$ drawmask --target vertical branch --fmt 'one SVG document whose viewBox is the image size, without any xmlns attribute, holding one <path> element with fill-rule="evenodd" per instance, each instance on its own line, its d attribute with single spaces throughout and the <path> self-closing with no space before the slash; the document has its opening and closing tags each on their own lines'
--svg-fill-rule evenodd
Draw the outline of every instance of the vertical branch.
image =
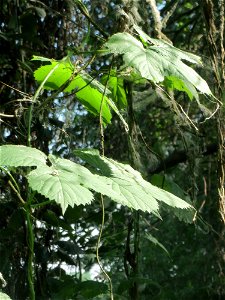
<svg viewBox="0 0 225 300">
<path fill-rule="evenodd" d="M 218 157 L 220 169 L 219 170 L 219 202 L 220 206 L 219 210 L 223 221 L 225 225 L 225 169 L 225 148 L 224 144 L 225 136 L 224 114 L 224 109 L 225 108 L 221 107 L 219 112 L 218 121 L 219 143 L 219 157 Z M 220 39 L 220 51 L 221 59 L 220 57 L 221 65 L 221 83 L 222 89 L 221 94 L 221 98 L 224 97 L 225 89 L 225 75 L 224 62 L 225 58 L 224 41 L 224 32 L 225 34 L 224 21 L 225 9 L 224 0 L 219 0 L 218 5 L 219 3 L 220 23 L 219 27 Z"/>
<path fill-rule="evenodd" d="M 221 47 L 221 42 L 223 43 L 223 37 L 221 37 L 224 31 L 224 20 L 225 19 L 221 20 L 224 16 L 224 1 L 219 1 L 220 17 L 220 27 L 219 29 L 223 31 L 222 33 L 220 33 L 220 46 L 221 53 L 219 53 L 217 44 L 216 43 L 216 39 L 217 29 L 215 23 L 214 8 L 212 0 L 202 0 L 203 6 L 203 12 L 205 19 L 207 38 L 211 55 L 211 59 L 213 67 L 214 75 L 216 80 L 217 86 L 217 94 L 218 98 L 222 98 L 225 83 L 224 80 L 224 70 L 220 70 L 219 65 L 224 66 L 224 50 L 223 45 Z M 225 224 L 225 193 L 224 189 L 225 177 L 225 171 L 224 166 L 225 162 L 224 147 L 225 131 L 224 122 L 223 118 L 224 108 L 221 106 L 217 114 L 218 145 L 218 185 L 219 207 L 219 211 L 223 221 Z"/>
<path fill-rule="evenodd" d="M 134 216 L 135 219 L 134 224 L 134 252 L 135 266 L 134 273 L 135 277 L 139 277 L 139 260 L 140 242 L 140 215 L 139 211 L 135 211 Z M 139 285 L 137 280 L 134 280 L 133 286 L 134 290 L 135 294 L 136 292 L 135 298 L 131 298 L 138 300 L 139 298 Z"/>
<path fill-rule="evenodd" d="M 99 266 L 102 272 L 108 281 L 109 282 L 109 286 L 110 298 L 112 300 L 114 299 L 113 294 L 113 289 L 112 282 L 110 277 L 105 270 L 100 260 L 99 255 L 99 249 L 101 241 L 102 233 L 103 233 L 103 229 L 105 221 L 105 212 L 104 199 L 102 193 L 100 196 L 101 201 L 102 213 L 102 221 L 100 226 L 99 233 L 97 241 L 96 250 L 96 258 Z"/>
<path fill-rule="evenodd" d="M 132 83 L 128 82 L 125 82 L 125 89 L 127 96 L 127 100 L 128 106 L 127 111 L 128 109 L 128 123 L 129 129 L 128 142 L 130 158 L 130 162 L 132 166 L 133 167 L 137 169 L 142 169 L 142 165 L 140 155 L 138 149 L 138 133 L 134 115 L 133 102 L 133 87 Z"/>
<path fill-rule="evenodd" d="M 131 271 L 129 276 L 132 281 L 131 287 L 129 291 L 130 299 L 135 300 L 139 300 L 139 287 L 138 283 L 136 279 L 139 275 L 139 256 L 140 240 L 139 235 L 140 235 L 139 231 L 140 224 L 139 220 L 140 216 L 138 211 L 136 211 L 133 216 L 134 234 L 134 248 L 132 254 L 130 248 L 130 243 L 127 243 L 130 241 L 131 225 L 128 226 L 128 234 L 129 240 L 127 239 L 126 249 L 125 254 L 125 258 L 130 265 L 132 271 Z M 130 155 L 130 162 L 133 167 L 140 170 L 141 166 L 140 154 L 136 148 L 138 145 L 138 134 L 136 125 L 135 120 L 133 106 L 133 88 L 132 83 L 126 81 L 125 85 L 125 89 L 127 94 L 128 110 L 128 118 L 129 130 L 128 143 Z"/>
<path fill-rule="evenodd" d="M 224 86 L 225 84 L 225 68 L 224 62 L 225 58 L 224 41 L 225 28 L 224 26 L 225 8 L 224 0 L 219 0 L 218 3 L 219 7 L 220 21 L 219 29 L 220 37 L 220 45 L 221 63 L 221 69 L 222 73 L 221 75 L 223 83 Z"/>
<path fill-rule="evenodd" d="M 218 161 L 218 165 L 219 185 L 218 191 L 219 195 L 219 211 L 222 219 L 225 225 L 225 187 L 224 189 L 225 183 L 225 167 L 224 169 L 225 161 L 225 147 L 223 143 L 225 138 L 225 127 L 222 123 L 222 116 L 220 111 L 220 114 L 218 118 L 218 124 L 219 138 L 219 142 Z"/>
<path fill-rule="evenodd" d="M 160 39 L 161 37 L 162 31 L 161 33 L 162 29 L 162 24 L 161 20 L 160 13 L 156 5 L 156 1 L 154 0 L 146 0 L 149 4 L 151 8 L 153 18 L 154 22 L 154 27 L 156 35 L 156 37 Z"/>
<path fill-rule="evenodd" d="M 179 2 L 175 3 L 171 10 L 169 11 L 164 20 L 161 21 L 161 18 L 159 9 L 157 8 L 156 1 L 154 0 L 146 0 L 146 1 L 150 6 L 153 18 L 154 24 L 154 30 L 156 38 L 161 39 L 163 39 L 170 43 L 172 43 L 162 31 L 163 27 L 165 27 L 166 23 L 171 16 L 175 10 L 178 3 Z"/>
<path fill-rule="evenodd" d="M 224 145 L 225 135 L 225 128 L 223 114 L 223 108 L 222 106 L 219 112 L 218 124 L 219 138 L 220 139 L 219 146 L 219 163 L 220 167 L 219 184 L 219 190 L 220 208 L 220 212 L 222 219 L 225 225 L 225 187 L 224 189 L 225 183 L 225 170 L 224 166 L 225 164 L 225 149 Z M 221 97 L 223 97 L 225 92 L 224 93 L 225 85 L 225 77 L 224 62 L 225 58 L 224 41 L 224 35 L 225 31 L 224 22 L 225 9 L 224 0 L 219 0 L 218 4 L 219 6 L 220 22 L 219 26 L 220 40 L 220 51 L 221 59 L 220 57 L 221 65 L 221 78 L 222 84 L 221 82 L 222 88 Z"/>
<path fill-rule="evenodd" d="M 220 18 L 219 22 L 219 27 L 218 31 L 215 24 L 214 9 L 212 0 L 202 0 L 203 14 L 205 18 L 206 34 L 209 46 L 216 85 L 215 91 L 218 98 L 222 99 L 224 95 L 225 82 L 224 77 L 224 48 L 223 44 L 224 40 L 224 0 L 221 0 L 218 2 L 219 6 L 219 14 Z M 218 256 L 217 261 L 218 265 L 221 270 L 220 272 L 221 282 L 224 281 L 224 275 L 223 268 L 221 267 L 224 263 L 224 240 L 225 208 L 225 192 L 224 188 L 225 182 L 225 149 L 224 144 L 225 136 L 224 113 L 224 107 L 221 105 L 217 113 L 217 121 L 218 143 L 218 163 L 217 167 L 218 181 L 218 197 L 219 211 L 223 224 L 221 229 L 220 227 L 220 233 L 219 238 L 216 242 L 217 248 L 217 254 Z M 222 296 L 225 292 L 225 288 L 220 286 L 218 293 Z M 220 44 L 219 42 L 220 51 L 218 51 L 218 34 L 219 36 Z"/>
<path fill-rule="evenodd" d="M 211 54 L 211 61 L 213 66 L 214 74 L 215 77 L 220 90 L 221 90 L 220 71 L 219 73 L 218 59 L 219 55 L 218 52 L 218 48 L 215 40 L 217 31 L 215 23 L 214 9 L 213 2 L 210 0 L 202 0 L 202 4 L 203 14 L 205 19 L 206 31 L 207 40 L 209 45 L 209 49 Z"/>
<path fill-rule="evenodd" d="M 28 268 L 27 275 L 28 273 L 29 292 L 30 296 L 29 299 L 31 300 L 35 300 L 34 280 L 33 262 L 34 256 L 34 241 L 33 226 L 31 218 L 32 219 L 30 206 L 28 207 L 27 205 L 26 209 L 27 225 L 27 236 L 28 254 Z"/>
<path fill-rule="evenodd" d="M 181 0 L 176 0 L 172 5 L 172 6 L 169 11 L 168 10 L 165 16 L 162 21 L 162 28 L 165 28 L 168 21 L 171 16 L 172 16 L 176 9 L 178 4 L 180 1 Z"/>
</svg>

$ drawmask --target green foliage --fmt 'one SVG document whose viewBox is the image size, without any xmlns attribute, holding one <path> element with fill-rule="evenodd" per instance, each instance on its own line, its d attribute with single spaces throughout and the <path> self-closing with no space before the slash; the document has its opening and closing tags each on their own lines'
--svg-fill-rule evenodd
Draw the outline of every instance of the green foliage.
<svg viewBox="0 0 225 300">
<path fill-rule="evenodd" d="M 92 194 L 90 191 L 82 186 L 73 172 L 69 172 L 59 168 L 54 167 L 42 166 L 31 172 L 28 176 L 28 181 L 32 189 L 38 191 L 38 192 L 51 200 L 54 200 L 61 205 L 63 213 L 64 213 L 68 205 L 74 206 L 74 204 L 78 205 L 82 204 L 84 205 L 89 203 L 93 200 Z"/>
<path fill-rule="evenodd" d="M 169 253 L 165 247 L 164 247 L 162 243 L 159 242 L 156 238 L 151 235 L 152 234 L 147 233 L 145 237 L 154 244 L 159 247 L 165 251 L 168 256 L 169 254 Z"/>
<path fill-rule="evenodd" d="M 71 62 L 69 57 L 65 57 L 63 60 L 57 61 L 43 57 L 38 56 L 34 56 L 32 60 L 37 60 L 45 62 L 50 62 L 50 65 L 46 65 L 39 68 L 34 72 L 34 76 L 37 81 L 40 85 L 43 84 L 43 88 L 49 90 L 56 90 L 66 92 L 73 92 L 80 101 L 88 111 L 95 115 L 101 115 L 103 122 L 107 124 L 111 122 L 111 115 L 110 108 L 118 115 L 124 125 L 126 131 L 128 131 L 128 126 L 122 115 L 120 113 L 117 107 L 109 96 L 110 91 L 98 81 L 82 70 L 76 69 Z M 124 102 L 123 105 L 125 105 L 124 90 L 122 91 L 121 80 L 118 87 L 119 92 L 120 100 Z M 113 93 L 114 100 L 117 101 L 118 99 L 114 97 Z M 123 97 L 121 100 L 121 96 Z"/>
<path fill-rule="evenodd" d="M 102 157 L 99 155 L 98 151 L 94 150 L 81 150 L 75 151 L 76 155 L 77 155 L 86 161 L 95 168 L 95 172 L 110 179 L 113 190 L 118 193 L 116 198 L 111 194 L 111 198 L 121 204 L 132 208 L 155 213 L 158 215 L 158 208 L 159 208 L 157 200 L 163 202 L 169 206 L 174 208 L 187 209 L 191 209 L 193 214 L 194 211 L 192 206 L 186 202 L 172 194 L 161 189 L 151 184 L 142 178 L 141 174 L 130 166 L 120 163 L 108 158 Z"/>
<path fill-rule="evenodd" d="M 3 293 L 0 291 L 0 299 L 3 300 L 11 300 L 11 299 L 7 294 Z"/>
<path fill-rule="evenodd" d="M 3 166 L 12 166 L 16 167 L 23 166 L 41 166 L 45 164 L 47 159 L 47 157 L 44 153 L 37 149 L 24 146 L 20 145 L 19 146 L 15 145 L 5 145 L 0 147 L 0 165 Z"/>
<path fill-rule="evenodd" d="M 88 169 L 69 160 L 57 158 L 50 154 L 48 158 L 52 166 L 45 165 L 46 159 L 45 155 L 42 156 L 38 150 L 23 146 L 11 146 L 0 146 L 2 160 L 1 165 L 4 166 L 3 161 L 7 167 L 7 161 L 12 166 L 27 166 L 28 162 L 30 166 L 37 166 L 37 168 L 28 174 L 28 180 L 30 187 L 51 200 L 55 200 L 61 207 L 64 214 L 68 205 L 72 206 L 77 205 L 84 205 L 90 203 L 94 197 L 89 190 L 93 190 L 109 197 L 120 204 L 127 206 L 136 210 L 151 212 L 159 216 L 158 212 L 159 208 L 158 201 L 161 201 L 174 208 L 185 209 L 191 209 L 194 214 L 194 208 L 189 204 L 176 196 L 157 187 L 144 180 L 139 172 L 133 169 L 132 167 L 101 156 L 99 155 L 98 151 L 92 150 L 84 150 L 75 152 L 78 156 L 87 161 L 91 166 L 96 168 L 95 172 L 99 174 L 92 174 Z M 45 158 L 41 163 L 35 156 L 32 162 L 32 151 L 34 151 L 34 155 L 38 155 Z M 20 153 L 19 162 L 16 159 L 18 153 Z M 9 154 L 15 159 L 9 162 L 10 159 Z M 27 153 L 29 153 L 29 160 L 27 163 Z"/>
<path fill-rule="evenodd" d="M 110 75 L 104 75 L 102 78 L 102 82 L 105 84 L 109 83 L 108 84 L 109 88 L 112 92 L 113 101 L 116 103 L 119 109 L 126 108 L 127 106 L 127 99 L 126 94 L 124 88 L 124 82 L 123 78 L 117 76 L 116 71 L 111 71 Z"/>
<path fill-rule="evenodd" d="M 184 191 L 184 190 L 179 187 L 174 181 L 168 179 L 164 176 L 156 174 L 152 176 L 151 181 L 152 184 L 157 186 L 163 188 L 163 190 L 167 191 L 186 201 L 187 203 L 191 203 L 190 199 Z M 172 211 L 178 218 L 178 219 L 187 223 L 192 223 L 194 218 L 193 211 L 187 210 L 184 214 L 183 210 L 178 209 L 174 207 Z M 169 213 L 171 213 L 171 209 L 168 205 L 167 207 L 162 207 Z"/>
<path fill-rule="evenodd" d="M 111 117 L 111 113 L 108 104 L 108 100 L 106 96 L 103 96 L 103 91 L 104 87 L 100 86 L 100 84 L 94 84 L 94 89 L 91 85 L 93 78 L 80 71 L 75 69 L 68 57 L 62 60 L 58 61 L 51 60 L 47 58 L 39 57 L 35 56 L 33 60 L 47 61 L 51 63 L 50 65 L 41 66 L 34 73 L 35 78 L 40 85 L 49 73 L 50 72 L 59 64 L 59 65 L 54 71 L 45 83 L 44 88 L 48 90 L 59 90 L 61 87 L 63 92 L 73 92 L 87 110 L 96 115 L 100 113 L 101 104 L 103 101 L 102 108 L 102 118 L 106 123 L 110 123 Z M 75 75 L 77 71 L 79 74 Z"/>
<path fill-rule="evenodd" d="M 141 30 L 136 26 L 135 28 L 138 32 L 144 41 L 144 44 L 128 33 L 117 33 L 109 38 L 105 45 L 109 50 L 110 53 L 117 54 L 122 54 L 125 64 L 132 67 L 145 78 L 155 83 L 162 83 L 167 77 L 168 79 L 164 83 L 166 87 L 172 88 L 187 92 L 187 93 L 191 100 L 193 97 L 198 98 L 198 94 L 196 90 L 197 89 L 201 92 L 208 95 L 212 95 L 207 83 L 190 67 L 181 61 L 184 60 L 198 64 L 201 62 L 200 57 L 184 51 L 179 50 L 163 40 L 158 40 L 150 38 Z"/>
<path fill-rule="evenodd" d="M 105 219 L 99 250 L 99 259 L 113 281 L 114 300 L 135 299 L 133 288 L 136 284 L 140 300 L 223 299 L 225 292 L 223 248 L 224 244 L 223 226 L 218 210 L 218 145 L 220 129 L 217 124 L 223 124 L 224 109 L 219 108 L 219 102 L 211 101 L 203 95 L 199 95 L 201 104 L 187 101 L 187 96 L 191 99 L 208 90 L 202 78 L 196 84 L 197 75 L 184 66 L 195 69 L 208 83 L 219 100 L 224 99 L 218 91 L 225 88 L 221 77 L 223 33 L 223 1 L 215 1 L 213 6 L 193 0 L 183 1 L 156 1 L 163 27 L 162 40 L 152 38 L 157 32 L 153 13 L 147 1 L 134 1 L 116 0 L 108 1 L 72 0 L 18 1 L 2 0 L 0 7 L 0 54 L 1 126 L 0 135 L 1 145 L 9 145 L 3 150 L 9 154 L 3 158 L 1 147 L 0 160 L 3 167 L 0 174 L 0 270 L 8 284 L 1 290 L 15 300 L 34 299 L 28 291 L 32 285 L 30 275 L 34 274 L 33 283 L 37 299 L 110 299 L 105 280 L 96 267 L 96 247 L 98 231 L 101 227 L 102 212 L 99 203 L 99 193 L 109 195 L 104 197 Z M 169 192 L 195 206 L 198 213 L 193 220 L 194 209 L 182 209 L 168 205 L 155 197 L 154 191 L 160 194 L 161 190 Z M 105 159 L 96 152 L 80 159 L 73 156 L 74 149 L 99 148 L 102 140 L 99 134 L 99 113 L 104 124 L 109 124 L 104 130 Z M 133 143 L 141 162 L 142 177 L 134 170 L 119 162 L 128 162 L 132 154 L 127 144 L 127 137 L 132 138 L 132 130 L 138 129 Z M 116 32 L 130 32 L 129 40 L 118 41 L 116 52 L 121 56 L 101 55 L 114 52 L 103 45 L 107 40 L 111 41 Z M 142 211 L 137 213 L 127 207 L 146 205 L 143 199 L 151 197 L 157 203 L 156 216 Z M 131 184 L 144 195 L 141 200 L 137 197 L 129 197 Z M 33 73 L 39 65 L 41 79 L 35 83 Z M 133 102 L 133 117 L 136 128 L 132 128 L 130 117 L 131 102 Z M 11 145 L 30 145 L 34 148 L 12 147 Z M 102 113 L 99 107 L 104 95 L 104 100 Z M 136 26 L 131 27 L 133 23 L 141 25 L 145 32 Z M 123 47 L 127 45 L 132 61 Z M 205 60 L 203 68 L 198 54 Z M 26 179 L 32 180 L 33 191 Z M 142 181 L 151 181 L 150 187 Z M 170 253 L 168 257 L 161 245 Z M 60 205 L 66 210 L 63 215 Z M 142 42 L 137 45 L 133 39 Z M 126 120 L 131 126 L 129 131 Z M 79 206 L 80 201 L 87 203 Z M 84 193 L 89 193 L 84 200 Z"/>
<path fill-rule="evenodd" d="M 108 290 L 108 289 L 107 285 L 101 282 L 92 281 L 90 280 L 86 280 L 88 281 L 83 281 L 79 286 L 79 295 L 83 297 L 83 299 L 92 299 L 97 296 L 99 295 L 106 294 Z"/>
</svg>

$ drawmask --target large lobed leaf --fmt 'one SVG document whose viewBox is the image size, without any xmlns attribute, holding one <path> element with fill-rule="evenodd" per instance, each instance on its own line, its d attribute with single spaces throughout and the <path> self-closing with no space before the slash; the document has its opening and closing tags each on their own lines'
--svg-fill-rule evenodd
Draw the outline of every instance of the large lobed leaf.
<svg viewBox="0 0 225 300">
<path fill-rule="evenodd" d="M 158 201 L 160 201 L 171 207 L 181 209 L 190 209 L 194 213 L 194 208 L 189 204 L 180 198 L 166 191 L 159 188 L 144 180 L 139 172 L 135 170 L 130 166 L 115 161 L 104 157 L 101 157 L 97 151 L 89 150 L 80 150 L 75 152 L 80 158 L 88 162 L 92 166 L 96 169 L 96 172 L 103 177 L 107 177 L 107 181 L 111 180 L 111 189 L 118 194 L 114 198 L 114 195 L 109 195 L 113 200 L 121 204 L 132 208 L 138 210 L 152 212 L 158 215 L 159 206 Z"/>
<path fill-rule="evenodd" d="M 143 31 L 139 30 L 141 37 L 145 42 L 145 48 L 142 42 L 139 41 L 128 33 L 117 33 L 110 37 L 108 41 L 105 45 L 109 50 L 109 52 L 116 54 L 122 54 L 124 60 L 127 65 L 132 67 L 140 73 L 142 77 L 150 80 L 155 83 L 163 82 L 165 78 L 169 77 L 170 81 L 172 84 L 173 88 L 187 92 L 190 98 L 199 97 L 196 89 L 205 94 L 212 95 L 207 83 L 197 72 L 183 62 L 182 60 L 186 60 L 195 63 L 200 63 L 201 61 L 199 57 L 195 55 L 178 49 L 166 42 L 160 40 L 152 39 L 146 35 Z M 180 80 L 183 84 L 181 85 Z"/>
<path fill-rule="evenodd" d="M 30 187 L 51 200 L 55 200 L 59 204 L 61 205 L 63 213 L 64 213 L 69 204 L 71 206 L 77 205 L 81 205 L 89 204 L 93 199 L 93 195 L 90 191 L 90 189 L 96 191 L 100 193 L 107 194 L 109 193 L 113 195 L 115 194 L 111 188 L 109 183 L 98 175 L 94 175 L 86 168 L 71 161 L 64 159 L 56 158 L 52 155 L 50 155 L 49 158 L 53 166 L 43 166 L 36 169 L 29 173 L 28 180 Z"/>
<path fill-rule="evenodd" d="M 31 188 L 36 191 L 43 195 L 51 200 L 55 200 L 59 204 L 61 205 L 63 213 L 64 213 L 68 205 L 72 206 L 77 205 L 83 204 L 84 205 L 89 203 L 93 200 L 93 196 L 91 192 L 87 189 L 81 186 L 74 174 L 69 173 L 61 170 L 57 170 L 56 168 L 52 167 L 44 166 L 46 167 L 41 167 L 34 170 L 28 175 L 28 181 Z"/>
<path fill-rule="evenodd" d="M 37 149 L 23 146 L 8 145 L 0 147 L 1 155 L 1 165 L 6 166 L 36 166 L 36 169 L 31 171 L 27 176 L 30 187 L 51 200 L 54 200 L 61 205 L 63 213 L 69 205 L 73 207 L 75 205 L 84 205 L 90 203 L 93 199 L 93 195 L 90 190 L 103 194 L 120 204 L 138 210 L 151 212 L 160 217 L 159 212 L 159 202 L 163 202 L 169 207 L 176 209 L 189 209 L 189 213 L 193 215 L 194 209 L 191 205 L 171 193 L 161 189 L 144 180 L 139 172 L 135 170 L 130 166 L 99 155 L 98 150 L 83 150 L 75 151 L 76 154 L 94 168 L 94 175 L 85 167 L 66 159 L 57 158 L 49 154 L 48 159 L 52 165 L 48 166 L 46 163 L 47 156 Z"/>
<path fill-rule="evenodd" d="M 134 28 L 142 39 L 143 39 L 145 43 L 148 42 L 149 42 L 154 45 L 158 46 L 162 48 L 165 48 L 166 51 L 171 53 L 172 55 L 176 54 L 176 57 L 196 64 L 202 64 L 201 58 L 199 56 L 189 52 L 184 51 L 173 46 L 164 40 L 155 39 L 150 37 L 143 31 L 142 31 L 140 27 L 136 25 L 133 25 Z"/>
</svg>

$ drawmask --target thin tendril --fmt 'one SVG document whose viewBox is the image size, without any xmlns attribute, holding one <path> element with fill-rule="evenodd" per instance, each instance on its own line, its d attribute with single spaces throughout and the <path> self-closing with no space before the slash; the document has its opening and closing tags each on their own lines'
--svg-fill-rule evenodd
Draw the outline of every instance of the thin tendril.
<svg viewBox="0 0 225 300">
<path fill-rule="evenodd" d="M 112 281 L 110 277 L 104 269 L 102 264 L 101 263 L 99 256 L 99 249 L 102 235 L 103 231 L 104 224 L 105 218 L 105 211 L 103 195 L 101 193 L 100 197 L 102 212 L 102 221 L 100 226 L 98 238 L 96 248 L 96 256 L 97 262 L 102 272 L 105 276 L 107 279 L 109 283 L 110 296 L 111 300 L 113 300 L 113 290 Z"/>
</svg>

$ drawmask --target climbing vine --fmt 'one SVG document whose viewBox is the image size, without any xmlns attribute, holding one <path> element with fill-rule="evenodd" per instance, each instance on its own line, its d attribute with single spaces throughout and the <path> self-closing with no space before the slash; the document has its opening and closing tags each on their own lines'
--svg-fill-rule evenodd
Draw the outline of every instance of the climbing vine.
<svg viewBox="0 0 225 300">
<path fill-rule="evenodd" d="M 4 178 L 7 178 L 10 189 L 16 195 L 23 218 L 23 224 L 26 234 L 26 259 L 27 281 L 29 288 L 29 298 L 35 300 L 35 283 L 38 272 L 35 268 L 35 238 L 38 231 L 36 217 L 40 210 L 48 211 L 48 216 L 54 226 L 63 219 L 71 209 L 90 206 L 99 207 L 99 199 L 101 212 L 96 249 L 96 258 L 103 276 L 108 282 L 108 289 L 105 284 L 99 286 L 102 294 L 114 299 L 113 284 L 109 267 L 105 268 L 101 260 L 101 247 L 104 247 L 104 229 L 107 225 L 108 220 L 105 216 L 109 203 L 114 203 L 118 208 L 127 212 L 127 230 L 124 251 L 124 265 L 125 273 L 130 283 L 128 290 L 131 298 L 138 299 L 140 276 L 140 252 L 142 235 L 169 255 L 167 249 L 152 234 L 141 233 L 140 224 L 143 214 L 150 215 L 159 221 L 173 215 L 185 223 L 194 223 L 198 218 L 198 213 L 189 197 L 179 190 L 174 193 L 164 175 L 160 177 L 148 176 L 141 155 L 140 140 L 151 157 L 156 154 L 148 145 L 136 121 L 133 95 L 150 85 L 153 95 L 159 95 L 172 111 L 180 119 L 198 134 L 199 129 L 174 95 L 183 93 L 190 109 L 196 105 L 201 109 L 207 111 L 207 116 L 204 121 L 209 120 L 219 112 L 219 128 L 222 140 L 221 109 L 222 103 L 209 88 L 208 84 L 195 69 L 204 69 L 202 59 L 197 55 L 174 47 L 161 31 L 177 6 L 177 1 L 162 23 L 156 10 L 155 1 L 148 1 L 153 11 L 153 16 L 157 38 L 153 38 L 145 33 L 143 29 L 131 22 L 125 31 L 109 35 L 94 21 L 81 1 L 75 1 L 78 8 L 88 21 L 88 33 L 79 48 L 69 50 L 62 59 L 35 55 L 30 59 L 34 67 L 33 76 L 38 88 L 32 87 L 34 95 L 19 91 L 28 105 L 21 114 L 24 119 L 22 129 L 23 142 L 13 144 L 7 142 L 0 147 L 0 166 Z M 76 107 L 81 106 L 83 115 L 89 113 L 98 122 L 97 139 L 99 148 L 90 146 L 66 147 L 66 151 L 52 151 L 51 145 L 47 145 L 47 152 L 36 143 L 36 133 L 33 126 L 38 115 L 50 115 L 49 107 L 60 104 L 61 98 L 79 102 Z M 120 162 L 106 154 L 105 135 L 114 125 L 115 119 L 120 125 L 121 131 L 127 142 L 128 159 Z M 99 45 L 88 52 L 85 50 L 90 38 L 90 25 L 95 27 L 103 36 Z M 70 110 L 59 106 L 58 123 L 61 131 L 60 135 L 65 137 L 67 133 L 64 129 L 64 121 L 60 121 L 63 109 L 68 115 Z M 220 199 L 220 211 L 223 218 L 223 172 L 221 168 L 219 193 Z M 204 98 L 215 106 L 215 111 L 209 112 L 200 102 Z M 164 171 L 167 162 L 157 154 L 160 164 L 159 169 Z M 191 169 L 194 185 L 197 177 L 194 164 Z M 89 299 L 84 285 L 78 292 Z M 186 137 L 182 136 L 188 155 L 192 153 L 186 144 Z M 192 201 L 197 195 L 197 186 L 192 194 Z M 70 240 L 74 238 L 74 230 L 69 231 Z M 90 71 L 94 65 L 98 65 L 96 73 Z M 220 161 L 222 162 L 222 145 L 220 141 Z M 58 221 L 53 218 L 57 206 Z M 78 254 L 79 267 L 83 256 Z M 51 239 L 46 239 L 47 249 Z M 100 292 L 93 290 L 93 294 L 100 295 Z M 44 124 L 44 129 L 48 130 L 48 125 Z M 75 262 L 67 258 L 70 264 Z M 0 293 L 7 300 L 7 295 Z M 80 282 L 82 277 L 80 266 Z M 51 227 L 46 230 L 51 233 Z M 60 252 L 61 257 L 66 253 Z M 78 55 L 84 56 L 81 60 Z M 103 64 L 104 68 L 99 67 Z M 0 278 L 4 282 L 4 278 Z"/>
</svg>

